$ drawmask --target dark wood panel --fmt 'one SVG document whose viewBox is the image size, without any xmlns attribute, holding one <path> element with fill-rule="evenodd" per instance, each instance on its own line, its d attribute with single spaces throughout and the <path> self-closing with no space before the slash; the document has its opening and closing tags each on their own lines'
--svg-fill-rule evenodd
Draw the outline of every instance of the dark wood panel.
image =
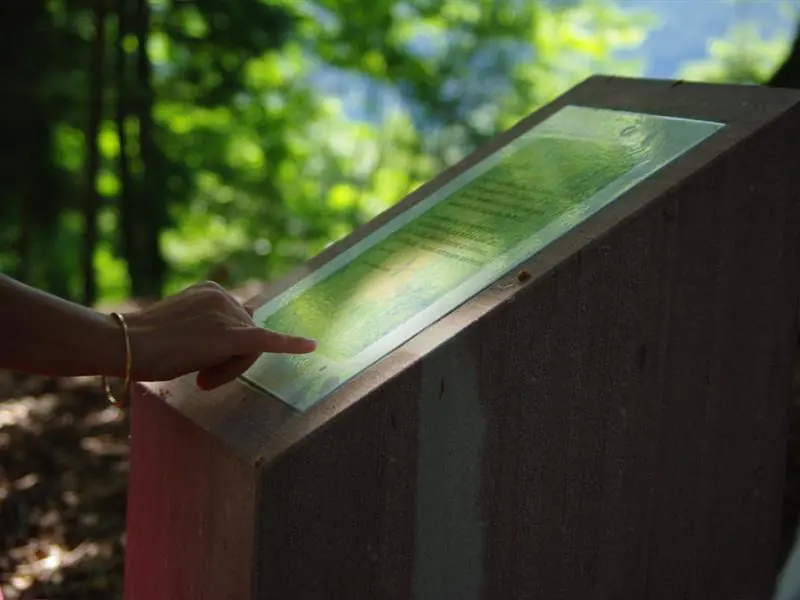
<svg viewBox="0 0 800 600">
<path fill-rule="evenodd" d="M 728 126 L 522 265 L 526 276 L 508 275 L 353 380 L 305 415 L 237 382 L 211 394 L 197 391 L 185 381 L 149 387 L 153 395 L 137 401 L 134 423 L 128 598 L 134 598 L 450 598 L 626 598 L 769 598 L 777 547 L 790 373 L 797 307 L 800 176 L 789 159 L 800 131 L 799 94 L 786 91 L 597 77 L 565 94 L 267 292 L 267 297 L 377 228 L 381 223 L 568 103 L 721 121 Z M 172 561 L 181 549 L 190 560 Z"/>
<path fill-rule="evenodd" d="M 411 558 L 413 553 L 417 459 L 417 398 L 419 391 L 419 370 L 412 368 L 314 437 L 312 442 L 299 444 L 295 451 L 264 467 L 257 510 L 256 592 L 254 598 L 266 600 L 295 598 L 307 600 L 341 598 L 352 600 L 381 598 L 387 600 L 410 598 Z"/>
</svg>

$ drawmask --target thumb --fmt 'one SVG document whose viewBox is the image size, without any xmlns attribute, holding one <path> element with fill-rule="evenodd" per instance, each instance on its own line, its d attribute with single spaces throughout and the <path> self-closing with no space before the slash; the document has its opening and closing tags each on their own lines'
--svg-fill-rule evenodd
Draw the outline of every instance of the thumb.
<svg viewBox="0 0 800 600">
<path fill-rule="evenodd" d="M 305 338 L 287 335 L 257 327 L 240 327 L 233 330 L 232 335 L 232 354 L 239 355 L 269 353 L 303 354 L 313 352 L 317 346 L 316 341 Z"/>
<path fill-rule="evenodd" d="M 200 370 L 197 375 L 197 384 L 200 389 L 206 391 L 214 389 L 234 379 L 243 373 L 253 365 L 260 355 L 244 355 L 242 356 L 236 356 L 222 363 Z"/>
</svg>

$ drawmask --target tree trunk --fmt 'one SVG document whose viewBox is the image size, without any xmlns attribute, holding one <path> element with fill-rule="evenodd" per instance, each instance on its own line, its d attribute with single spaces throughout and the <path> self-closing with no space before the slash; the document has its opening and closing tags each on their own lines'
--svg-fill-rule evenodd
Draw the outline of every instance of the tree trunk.
<svg viewBox="0 0 800 600">
<path fill-rule="evenodd" d="M 82 300 L 85 305 L 93 305 L 97 298 L 97 285 L 94 258 L 98 238 L 97 225 L 97 216 L 100 204 L 100 198 L 96 183 L 100 165 L 100 153 L 98 141 L 103 115 L 103 76 L 106 38 L 105 33 L 107 10 L 105 0 L 95 0 L 95 36 L 92 45 L 88 101 L 89 109 L 86 138 L 87 155 L 86 168 L 86 184 L 84 208 L 84 234 L 82 260 L 83 282 Z"/>
<path fill-rule="evenodd" d="M 166 265 L 161 254 L 160 237 L 165 222 L 165 209 L 162 196 L 164 190 L 155 183 L 160 181 L 159 172 L 158 149 L 153 138 L 154 130 L 153 114 L 154 98 L 151 77 L 151 65 L 147 48 L 150 25 L 150 9 L 148 0 L 138 0 L 136 15 L 136 34 L 138 49 L 137 71 L 138 91 L 137 113 L 139 124 L 139 143 L 143 173 L 137 187 L 137 192 L 135 232 L 137 255 L 137 268 L 132 270 L 132 294 L 138 298 L 156 298 L 161 296 L 165 277 Z"/>
<path fill-rule="evenodd" d="M 19 233 L 16 242 L 16 251 L 18 259 L 17 270 L 11 274 L 24 283 L 30 283 L 32 269 L 30 247 L 30 234 L 32 226 L 30 215 L 30 209 L 27 203 L 18 200 L 19 206 Z"/>
<path fill-rule="evenodd" d="M 116 4 L 118 29 L 115 44 L 115 85 L 117 93 L 115 111 L 115 120 L 119 141 L 118 172 L 120 183 L 118 228 L 121 235 L 122 254 L 130 270 L 136 262 L 135 219 L 134 187 L 131 172 L 128 134 L 126 125 L 130 112 L 128 99 L 130 92 L 128 84 L 127 66 L 128 60 L 124 45 L 124 39 L 130 33 L 129 12 L 130 4 L 128 0 L 117 0 Z"/>
</svg>

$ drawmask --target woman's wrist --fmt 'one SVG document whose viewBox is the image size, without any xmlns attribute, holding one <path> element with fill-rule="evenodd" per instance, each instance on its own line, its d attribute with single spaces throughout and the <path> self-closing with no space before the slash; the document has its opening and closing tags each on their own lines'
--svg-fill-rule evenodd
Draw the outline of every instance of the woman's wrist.
<svg viewBox="0 0 800 600">
<path fill-rule="evenodd" d="M 127 357 L 126 352 L 125 332 L 121 326 L 111 314 L 99 313 L 96 326 L 96 333 L 90 341 L 92 347 L 88 350 L 88 354 L 96 357 L 96 374 L 119 378 L 125 378 Z"/>
</svg>

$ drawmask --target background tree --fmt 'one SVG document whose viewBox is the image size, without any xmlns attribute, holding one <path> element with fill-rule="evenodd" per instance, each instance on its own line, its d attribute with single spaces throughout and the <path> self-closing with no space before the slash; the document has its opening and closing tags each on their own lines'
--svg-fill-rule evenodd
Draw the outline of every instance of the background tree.
<svg viewBox="0 0 800 600">
<path fill-rule="evenodd" d="M 435 173 L 535 108 L 592 73 L 642 74 L 643 61 L 619 58 L 626 49 L 630 57 L 656 22 L 648 14 L 633 12 L 603 0 L 504 3 L 491 0 L 429 0 L 397 1 L 323 0 L 310 4 L 273 0 L 103 0 L 31 0 L 22 7 L 5 8 L 0 30 L 8 108 L 0 118 L 13 151 L 0 169 L 4 198 L 0 212 L 0 268 L 34 285 L 89 303 L 126 297 L 156 297 L 213 274 L 229 284 L 275 277 L 382 210 Z M 742 26 L 710 44 L 708 60 L 685 67 L 683 77 L 713 81 L 764 82 L 786 51 L 786 40 L 765 38 L 754 27 Z M 772 83 L 791 76 L 796 49 Z"/>
<path fill-rule="evenodd" d="M 289 2 L 198 0 L 193 2 L 132 0 L 68 2 L 31 2 L 2 21 L 3 42 L 15 59 L 5 63 L 6 79 L 16 89 L 8 116 L 15 159 L 5 164 L 6 201 L 0 214 L 1 268 L 35 285 L 89 303 L 128 296 L 155 297 L 202 278 L 221 263 L 230 283 L 274 277 L 337 239 L 497 132 L 573 83 L 595 71 L 637 72 L 636 62 L 615 60 L 614 51 L 641 42 L 647 20 L 603 2 L 592 1 L 559 5 L 457 0 L 365 3 L 353 0 L 328 0 L 310 6 Z M 319 87 L 319 79 L 337 74 L 369 96 L 356 116 Z"/>
</svg>

